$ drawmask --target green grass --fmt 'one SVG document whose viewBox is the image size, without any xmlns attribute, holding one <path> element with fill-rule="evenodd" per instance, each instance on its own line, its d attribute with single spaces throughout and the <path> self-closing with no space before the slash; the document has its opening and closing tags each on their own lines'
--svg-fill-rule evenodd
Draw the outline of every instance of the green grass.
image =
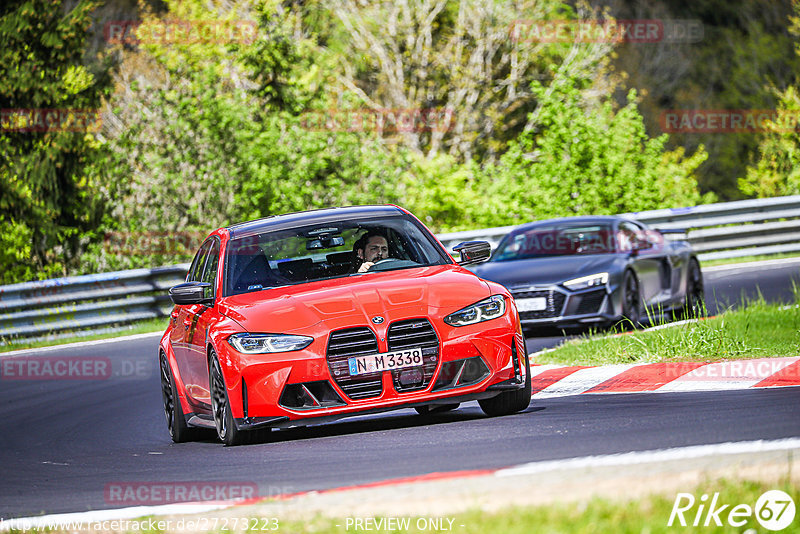
<svg viewBox="0 0 800 534">
<path fill-rule="evenodd" d="M 156 318 L 134 323 L 118 331 L 70 338 L 29 342 L 23 341 L 19 343 L 0 345 L 0 353 L 30 348 L 38 348 L 87 341 L 105 339 L 110 339 L 130 335 L 161 331 L 166 330 L 168 323 L 168 318 Z"/>
<path fill-rule="evenodd" d="M 800 293 L 795 287 L 795 303 L 789 306 L 782 304 L 768 304 L 761 298 L 748 302 L 739 309 L 727 311 L 716 317 L 656 330 L 639 330 L 616 336 L 612 333 L 588 334 L 570 340 L 553 350 L 536 356 L 535 362 L 545 364 L 592 365 L 694 361 L 703 362 L 770 357 L 796 356 L 800 351 Z"/>
</svg>

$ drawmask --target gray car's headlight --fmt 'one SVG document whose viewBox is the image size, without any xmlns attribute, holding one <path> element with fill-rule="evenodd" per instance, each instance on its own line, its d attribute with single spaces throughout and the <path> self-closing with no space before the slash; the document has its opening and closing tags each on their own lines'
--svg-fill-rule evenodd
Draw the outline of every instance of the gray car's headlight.
<svg viewBox="0 0 800 534">
<path fill-rule="evenodd" d="M 300 350 L 308 346 L 314 339 L 307 336 L 280 334 L 238 333 L 228 337 L 228 343 L 240 353 L 249 354 L 260 354 L 286 352 Z"/>
<path fill-rule="evenodd" d="M 597 286 L 605 285 L 608 280 L 608 272 L 603 272 L 591 275 L 573 279 L 562 283 L 563 285 L 569 289 L 574 290 L 579 290 Z"/>
<path fill-rule="evenodd" d="M 500 317 L 505 313 L 506 305 L 504 297 L 500 295 L 495 295 L 486 299 L 464 308 L 445 317 L 444 322 L 452 326 L 464 326 L 478 323 Z"/>
</svg>

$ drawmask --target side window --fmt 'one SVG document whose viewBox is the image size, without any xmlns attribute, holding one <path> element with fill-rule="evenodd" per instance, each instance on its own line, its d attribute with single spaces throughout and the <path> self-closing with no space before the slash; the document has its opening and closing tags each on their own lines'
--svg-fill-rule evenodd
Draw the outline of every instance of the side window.
<svg viewBox="0 0 800 534">
<path fill-rule="evenodd" d="M 187 282 L 200 281 L 200 278 L 204 264 L 208 254 L 209 249 L 212 243 L 210 240 L 205 242 L 195 256 L 189 271 L 187 278 Z"/>
<path fill-rule="evenodd" d="M 210 241 L 211 245 L 200 281 L 210 283 L 211 287 L 205 289 L 205 298 L 214 298 L 215 294 L 215 286 L 219 262 L 219 257 L 220 245 L 218 240 L 216 239 Z"/>
<path fill-rule="evenodd" d="M 642 228 L 630 222 L 624 221 L 619 224 L 619 230 L 618 234 L 619 246 L 621 251 L 629 251 L 641 247 L 641 243 L 646 243 L 646 242 Z"/>
</svg>

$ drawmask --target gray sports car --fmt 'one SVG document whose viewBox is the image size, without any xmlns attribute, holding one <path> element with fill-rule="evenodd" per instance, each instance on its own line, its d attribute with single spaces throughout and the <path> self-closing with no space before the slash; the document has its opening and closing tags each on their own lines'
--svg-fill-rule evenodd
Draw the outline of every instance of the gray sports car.
<svg viewBox="0 0 800 534">
<path fill-rule="evenodd" d="M 546 327 L 565 329 L 593 326 L 604 327 L 619 323 L 630 326 L 655 318 L 697 314 L 703 310 L 703 279 L 699 263 L 688 242 L 666 240 L 661 232 L 636 221 L 618 216 L 588 216 L 546 220 L 521 225 L 504 237 L 488 262 L 474 268 L 474 272 L 483 278 L 501 283 L 508 288 L 514 297 L 524 326 L 528 331 Z"/>
</svg>

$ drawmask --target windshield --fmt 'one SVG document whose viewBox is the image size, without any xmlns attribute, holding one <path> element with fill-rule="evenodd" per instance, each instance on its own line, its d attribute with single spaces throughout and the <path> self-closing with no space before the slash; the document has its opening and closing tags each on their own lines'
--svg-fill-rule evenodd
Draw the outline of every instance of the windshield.
<svg viewBox="0 0 800 534">
<path fill-rule="evenodd" d="M 540 226 L 524 231 L 510 234 L 501 242 L 491 261 L 509 261 L 513 260 L 552 256 L 601 254 L 615 252 L 615 241 L 611 224 L 559 224 L 555 225 Z"/>
<path fill-rule="evenodd" d="M 361 276 L 372 272 L 450 263 L 449 258 L 435 244 L 429 233 L 410 217 L 405 215 L 301 226 L 287 230 L 273 231 L 231 240 L 227 245 L 225 295 L 232 295 L 289 285 L 306 283 L 325 279 L 352 276 Z M 381 246 L 384 255 L 367 263 L 364 251 L 377 241 Z"/>
</svg>

